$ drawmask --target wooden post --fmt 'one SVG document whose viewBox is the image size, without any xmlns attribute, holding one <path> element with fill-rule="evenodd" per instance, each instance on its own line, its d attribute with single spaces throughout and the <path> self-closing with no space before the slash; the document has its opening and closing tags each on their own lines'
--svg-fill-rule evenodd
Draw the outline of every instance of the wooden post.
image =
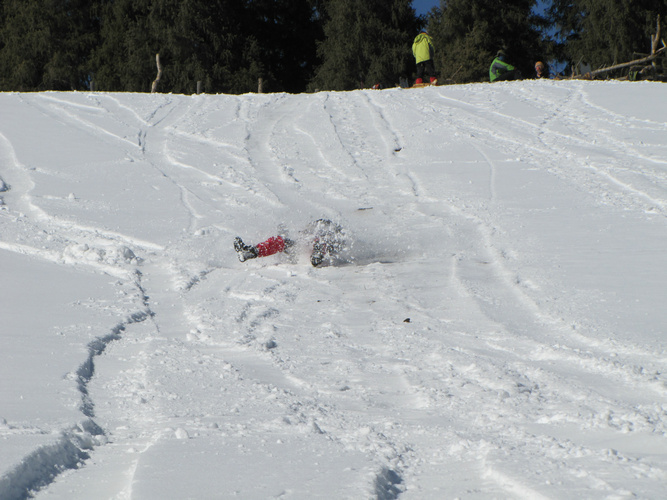
<svg viewBox="0 0 667 500">
<path fill-rule="evenodd" d="M 201 94 L 202 90 L 202 81 L 197 81 L 196 92 L 197 94 Z"/>
<path fill-rule="evenodd" d="M 263 80 L 264 79 L 260 78 L 258 80 L 258 92 L 259 94 L 263 93 Z"/>
<path fill-rule="evenodd" d="M 156 79 L 153 81 L 151 89 L 151 93 L 155 93 L 157 90 L 157 86 L 161 78 L 162 74 L 162 67 L 160 63 L 160 59 L 159 54 L 156 54 L 156 62 L 158 71 Z"/>
</svg>

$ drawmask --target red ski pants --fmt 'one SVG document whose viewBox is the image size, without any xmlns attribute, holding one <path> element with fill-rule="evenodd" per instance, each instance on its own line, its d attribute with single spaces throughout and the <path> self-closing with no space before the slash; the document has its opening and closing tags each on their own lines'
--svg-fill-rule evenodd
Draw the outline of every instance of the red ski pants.
<svg viewBox="0 0 667 500">
<path fill-rule="evenodd" d="M 263 257 L 275 254 L 276 253 L 283 252 L 285 248 L 285 243 L 284 239 L 280 236 L 275 236 L 277 237 L 272 237 L 265 241 L 256 245 L 258 253 L 258 257 Z"/>
</svg>

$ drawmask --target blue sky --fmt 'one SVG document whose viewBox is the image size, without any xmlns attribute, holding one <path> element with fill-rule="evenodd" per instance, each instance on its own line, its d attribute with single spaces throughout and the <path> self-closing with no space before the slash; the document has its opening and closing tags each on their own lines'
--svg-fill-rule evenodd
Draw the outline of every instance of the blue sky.
<svg viewBox="0 0 667 500">
<path fill-rule="evenodd" d="M 425 14 L 434 6 L 439 6 L 439 0 L 413 0 L 413 5 L 418 15 Z"/>
<path fill-rule="evenodd" d="M 413 0 L 413 5 L 418 15 L 422 14 L 426 14 L 432 7 L 439 6 L 440 2 L 439 0 Z M 546 2 L 543 1 L 538 1 L 538 6 Z"/>
</svg>

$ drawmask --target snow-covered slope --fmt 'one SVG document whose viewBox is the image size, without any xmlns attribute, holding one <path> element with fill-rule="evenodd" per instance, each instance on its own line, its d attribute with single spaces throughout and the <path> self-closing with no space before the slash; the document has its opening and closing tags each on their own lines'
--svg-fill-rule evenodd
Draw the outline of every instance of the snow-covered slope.
<svg viewBox="0 0 667 500">
<path fill-rule="evenodd" d="M 432 88 L 301 95 L 194 96 L 78 93 L 0 94 L 0 498 L 96 499 L 275 498 L 309 499 L 664 498 L 667 485 L 667 89 L 663 84 L 531 81 Z M 239 263 L 231 245 L 235 235 L 255 243 L 286 229 L 295 240 L 310 221 L 325 216 L 346 229 L 348 248 L 330 265 L 313 269 L 304 242 L 292 253 Z"/>
</svg>

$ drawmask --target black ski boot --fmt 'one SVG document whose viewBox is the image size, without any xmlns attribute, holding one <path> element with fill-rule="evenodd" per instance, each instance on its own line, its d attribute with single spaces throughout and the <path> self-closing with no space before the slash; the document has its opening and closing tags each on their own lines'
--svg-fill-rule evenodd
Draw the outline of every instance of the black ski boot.
<svg viewBox="0 0 667 500">
<path fill-rule="evenodd" d="M 284 252 L 289 254 L 290 251 L 295 244 L 296 242 L 286 237 L 283 237 L 284 243 Z"/>
<path fill-rule="evenodd" d="M 315 267 L 319 266 L 322 262 L 327 252 L 327 248 L 325 244 L 319 241 L 315 241 L 313 248 L 313 251 L 311 255 L 311 264 Z"/>
<path fill-rule="evenodd" d="M 234 241 L 234 248 L 237 253 L 239 259 L 242 263 L 247 260 L 256 258 L 258 256 L 258 252 L 256 247 L 244 244 L 240 237 L 236 237 Z"/>
</svg>

